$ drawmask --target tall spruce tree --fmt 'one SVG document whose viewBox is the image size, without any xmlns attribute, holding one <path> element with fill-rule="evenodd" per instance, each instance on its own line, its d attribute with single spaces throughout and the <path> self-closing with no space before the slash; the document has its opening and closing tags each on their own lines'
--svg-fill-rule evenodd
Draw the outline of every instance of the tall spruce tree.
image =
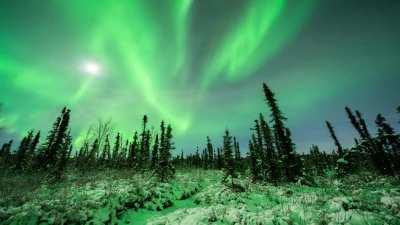
<svg viewBox="0 0 400 225">
<path fill-rule="evenodd" d="M 367 139 L 371 139 L 371 136 L 365 121 L 364 118 L 363 118 L 361 113 L 357 110 L 355 112 L 361 128 L 364 134 Z"/>
<path fill-rule="evenodd" d="M 295 151 L 295 145 L 292 141 L 290 129 L 286 128 L 285 136 L 286 136 L 285 142 L 286 156 L 287 156 L 286 161 L 286 177 L 288 181 L 293 182 L 297 180 L 302 174 L 303 167 L 301 158 Z"/>
<path fill-rule="evenodd" d="M 3 144 L 0 153 L 0 169 L 1 167 L 5 168 L 8 168 L 8 166 L 11 160 L 11 149 L 13 142 L 13 140 L 11 140 L 8 142 Z"/>
<path fill-rule="evenodd" d="M 147 115 L 144 115 L 143 118 L 142 132 L 140 136 L 141 136 L 140 145 L 140 159 L 139 164 L 141 168 L 141 169 L 145 169 L 148 165 L 149 159 L 149 152 L 150 134 L 147 130 L 147 127 L 148 119 Z"/>
<path fill-rule="evenodd" d="M 400 136 L 396 134 L 392 126 L 387 122 L 385 117 L 384 117 L 380 114 L 378 114 L 376 119 L 375 122 L 378 128 L 378 131 L 377 140 L 384 149 L 385 153 L 388 155 L 393 168 L 396 172 L 396 173 L 400 173 Z"/>
<path fill-rule="evenodd" d="M 356 111 L 356 115 L 355 117 L 350 108 L 346 107 L 346 111 L 350 120 L 350 121 L 357 131 L 362 139 L 363 143 L 359 144 L 364 146 L 367 152 L 370 156 L 373 163 L 376 169 L 382 174 L 389 175 L 393 175 L 393 169 L 389 159 L 388 158 L 381 143 L 378 142 L 374 139 L 371 136 L 364 119 L 359 111 Z"/>
<path fill-rule="evenodd" d="M 164 121 L 162 121 L 160 127 L 161 132 L 160 137 L 159 159 L 156 171 L 155 171 L 157 175 L 161 182 L 166 182 L 171 178 L 172 178 L 175 172 L 171 162 L 170 163 L 171 155 L 171 150 L 173 149 L 172 134 L 172 128 L 169 124 L 166 128 Z"/>
<path fill-rule="evenodd" d="M 91 169 L 95 167 L 96 161 L 96 157 L 97 153 L 99 150 L 99 140 L 96 138 L 93 143 L 89 152 L 88 161 L 88 165 Z"/>
<path fill-rule="evenodd" d="M 29 150 L 29 154 L 32 159 L 35 157 L 35 152 L 40 140 L 40 131 L 38 131 L 34 137 L 31 143 L 30 142 Z"/>
<path fill-rule="evenodd" d="M 343 157 L 343 149 L 337 137 L 333 127 L 329 121 L 326 121 L 326 125 L 329 131 L 331 137 L 334 141 L 335 144 L 337 148 L 337 152 L 340 158 Z"/>
<path fill-rule="evenodd" d="M 102 154 L 100 159 L 103 164 L 108 165 L 108 163 L 111 158 L 111 152 L 110 152 L 111 150 L 109 138 L 109 135 L 106 135 L 105 140 L 103 146 Z"/>
<path fill-rule="evenodd" d="M 233 156 L 233 148 L 232 137 L 227 129 L 225 132 L 225 134 L 223 137 L 223 158 L 224 160 L 223 169 L 225 173 L 225 177 L 224 181 L 227 177 L 235 178 L 236 177 L 235 162 Z"/>
<path fill-rule="evenodd" d="M 27 158 L 28 160 L 28 154 L 29 148 L 31 144 L 33 137 L 33 131 L 29 131 L 27 136 L 24 137 L 21 142 L 16 154 L 15 169 L 17 171 L 23 170 L 26 169 L 28 163 Z"/>
<path fill-rule="evenodd" d="M 208 153 L 208 163 L 210 168 L 213 168 L 214 166 L 214 149 L 209 136 L 207 136 L 207 144 L 206 148 Z"/>
<path fill-rule="evenodd" d="M 119 161 L 119 157 L 121 146 L 121 136 L 119 132 L 118 132 L 116 137 L 115 139 L 112 155 L 112 163 L 115 168 L 118 165 Z"/>
<path fill-rule="evenodd" d="M 63 171 L 55 171 L 59 168 L 56 168 L 57 163 L 59 163 L 60 157 L 62 154 L 62 149 L 65 142 L 68 137 L 68 133 L 70 117 L 70 110 L 64 107 L 61 112 L 61 116 L 57 117 L 56 121 L 53 125 L 53 129 L 50 131 L 45 144 L 43 153 L 39 157 L 40 167 L 50 172 L 54 175 Z"/>
<path fill-rule="evenodd" d="M 151 157 L 151 169 L 155 170 L 158 162 L 159 152 L 158 153 L 159 149 L 159 142 L 158 135 L 156 135 L 155 138 L 152 150 Z"/>
<path fill-rule="evenodd" d="M 138 134 L 139 133 L 135 132 L 133 138 L 132 143 L 130 143 L 129 150 L 128 162 L 128 166 L 131 168 L 135 168 L 133 167 L 137 166 L 137 162 L 138 158 L 137 159 L 138 153 L 137 154 L 138 148 Z"/>
<path fill-rule="evenodd" d="M 253 142 L 250 139 L 249 141 L 249 161 L 250 171 L 252 178 L 253 181 L 258 181 L 260 176 L 259 172 L 260 172 L 257 161 L 257 155 L 254 146 Z"/>
<path fill-rule="evenodd" d="M 234 156 L 236 169 L 237 171 L 241 171 L 242 169 L 242 158 L 241 156 L 239 143 L 236 139 L 236 137 L 233 137 L 233 141 L 234 151 L 235 152 Z"/>
<path fill-rule="evenodd" d="M 266 101 L 269 107 L 270 107 L 272 120 L 274 124 L 273 125 L 275 140 L 277 150 L 279 155 L 285 155 L 284 143 L 286 138 L 285 133 L 285 129 L 284 122 L 286 119 L 283 115 L 279 108 L 277 104 L 277 101 L 274 94 L 270 89 L 264 82 L 263 84 L 263 88 Z"/>
<path fill-rule="evenodd" d="M 273 183 L 277 183 L 279 179 L 279 168 L 278 161 L 275 149 L 273 137 L 271 130 L 268 124 L 265 120 L 262 114 L 260 113 L 259 117 L 260 121 L 260 126 L 262 133 L 263 140 L 264 144 L 263 159 L 265 161 L 263 170 L 266 171 L 264 175 L 264 178 Z"/>
<path fill-rule="evenodd" d="M 264 82 L 263 84 L 263 88 L 266 101 L 270 108 L 273 123 L 275 145 L 279 156 L 283 164 L 286 177 L 286 180 L 290 182 L 296 181 L 299 175 L 301 175 L 299 170 L 300 168 L 299 161 L 297 157 L 295 152 L 293 143 L 291 139 L 289 129 L 284 126 L 284 122 L 286 119 L 279 108 L 273 92 L 270 89 Z"/>
<path fill-rule="evenodd" d="M 217 153 L 216 158 L 217 158 L 216 162 L 217 160 L 216 165 L 217 169 L 222 169 L 223 167 L 223 157 L 222 153 L 223 155 L 221 148 L 218 147 L 217 149 Z"/>
<path fill-rule="evenodd" d="M 349 107 L 347 107 L 346 105 L 345 110 L 351 123 L 356 130 L 359 134 L 362 139 L 366 140 L 367 138 L 359 122 L 354 115 L 352 111 Z"/>
<path fill-rule="evenodd" d="M 71 133 L 70 129 L 67 133 L 61 146 L 59 159 L 58 160 L 55 166 L 56 166 L 56 168 L 54 172 L 54 178 L 57 180 L 62 180 L 66 169 L 69 158 L 72 151 L 72 140 Z"/>
<path fill-rule="evenodd" d="M 37 166 L 41 168 L 46 170 L 50 167 L 49 163 L 50 161 L 55 159 L 55 154 L 53 146 L 58 132 L 62 117 L 66 110 L 65 106 L 61 112 L 61 116 L 58 116 L 53 124 L 52 128 L 49 132 L 47 138 L 46 136 L 46 141 L 43 146 L 42 145 L 38 158 Z"/>
</svg>

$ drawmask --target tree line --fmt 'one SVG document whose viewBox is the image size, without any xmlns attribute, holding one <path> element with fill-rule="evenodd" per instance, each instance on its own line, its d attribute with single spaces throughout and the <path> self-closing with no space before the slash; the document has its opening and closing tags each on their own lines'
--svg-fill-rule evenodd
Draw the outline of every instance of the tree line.
<svg viewBox="0 0 400 225">
<path fill-rule="evenodd" d="M 328 169 L 333 170 L 340 176 L 357 172 L 366 169 L 375 171 L 380 174 L 393 176 L 400 175 L 400 136 L 381 114 L 377 114 L 375 122 L 377 129 L 377 135 L 372 135 L 361 112 L 345 107 L 345 111 L 351 124 L 357 132 L 359 136 L 354 139 L 354 145 L 350 148 L 343 147 L 330 121 L 325 122 L 336 149 L 331 152 L 321 151 L 318 146 L 313 145 L 308 153 L 297 153 L 291 137 L 291 132 L 286 123 L 287 119 L 281 110 L 273 92 L 265 82 L 262 90 L 270 115 L 259 114 L 252 125 L 247 155 L 242 155 L 238 140 L 226 129 L 223 135 L 223 141 L 219 147 L 214 147 L 210 137 L 206 137 L 205 147 L 201 151 L 198 146 L 194 153 L 184 154 L 184 152 L 173 157 L 172 153 L 174 146 L 171 126 L 162 121 L 158 132 L 148 126 L 148 116 L 143 117 L 141 130 L 133 133 L 132 138 L 123 139 L 121 132 L 112 137 L 112 126 L 110 121 L 99 121 L 96 127 L 90 127 L 79 149 L 73 150 L 71 132 L 69 127 L 71 110 L 63 108 L 53 125 L 44 142 L 40 143 L 40 131 L 30 131 L 21 141 L 17 149 L 12 151 L 13 140 L 3 144 L 0 151 L 0 168 L 4 171 L 10 171 L 18 173 L 27 172 L 43 172 L 56 180 L 60 180 L 64 177 L 67 167 L 76 168 L 80 171 L 87 171 L 111 168 L 116 169 L 132 169 L 136 171 L 150 171 L 162 181 L 167 181 L 174 176 L 175 168 L 195 168 L 223 170 L 226 178 L 235 178 L 240 174 L 249 175 L 254 182 L 267 182 L 275 184 L 285 182 L 309 182 L 310 177 L 324 175 Z M 400 114 L 400 106 L 396 109 Z"/>
<path fill-rule="evenodd" d="M 172 164 L 171 157 L 171 152 L 174 148 L 172 129 L 171 125 L 161 122 L 159 133 L 151 133 L 148 127 L 148 119 L 146 115 L 143 118 L 142 129 L 140 133 L 134 132 L 133 138 L 124 140 L 119 132 L 116 135 L 113 143 L 110 139 L 111 128 L 109 122 L 104 123 L 99 122 L 93 139 L 86 137 L 81 148 L 73 152 L 71 132 L 69 126 L 71 110 L 64 107 L 54 123 L 45 140 L 41 145 L 39 144 L 40 136 L 40 132 L 29 131 L 27 135 L 23 138 L 16 150 L 12 151 L 13 140 L 2 145 L 0 152 L 0 166 L 3 171 L 10 171 L 16 173 L 33 173 L 38 172 L 45 173 L 52 179 L 57 181 L 63 179 L 68 165 L 82 171 L 88 171 L 108 168 L 121 169 L 127 168 L 142 171 L 151 171 L 163 182 L 167 181 L 174 176 L 175 170 Z"/>
</svg>

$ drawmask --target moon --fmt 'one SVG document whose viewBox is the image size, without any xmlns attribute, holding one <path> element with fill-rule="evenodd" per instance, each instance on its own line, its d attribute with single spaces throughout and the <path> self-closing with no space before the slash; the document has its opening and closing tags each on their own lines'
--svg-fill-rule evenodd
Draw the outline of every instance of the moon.
<svg viewBox="0 0 400 225">
<path fill-rule="evenodd" d="M 81 69 L 85 74 L 93 76 L 97 76 L 101 75 L 102 70 L 102 66 L 97 62 L 92 60 L 90 60 L 83 62 L 81 65 Z"/>
</svg>

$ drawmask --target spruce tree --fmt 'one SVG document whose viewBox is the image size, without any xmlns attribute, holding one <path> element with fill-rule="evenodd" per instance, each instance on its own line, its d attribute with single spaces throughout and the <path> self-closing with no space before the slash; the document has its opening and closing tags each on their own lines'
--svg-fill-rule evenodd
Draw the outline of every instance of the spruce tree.
<svg viewBox="0 0 400 225">
<path fill-rule="evenodd" d="M 371 139 L 371 136 L 366 124 L 365 120 L 363 118 L 361 113 L 357 110 L 356 111 L 356 115 L 359 122 L 361 128 L 364 134 L 367 139 Z"/>
<path fill-rule="evenodd" d="M 258 120 L 255 120 L 254 131 L 255 131 L 253 135 L 251 137 L 256 159 L 256 167 L 257 167 L 259 171 L 259 175 L 258 177 L 254 177 L 254 180 L 260 180 L 264 178 L 265 178 L 265 172 L 264 168 L 266 168 L 266 162 L 263 147 L 263 140 L 261 128 L 260 124 Z"/>
<path fill-rule="evenodd" d="M 370 156 L 375 167 L 381 174 L 389 175 L 393 175 L 393 169 L 390 161 L 385 153 L 383 145 L 372 138 L 370 134 L 364 119 L 359 111 L 356 111 L 356 118 L 350 109 L 347 107 L 345 108 L 351 122 L 359 134 L 363 142 L 359 145 L 365 146 L 366 151 Z"/>
<path fill-rule="evenodd" d="M 223 157 L 224 161 L 223 168 L 225 173 L 225 177 L 224 180 L 229 177 L 234 178 L 236 177 L 235 164 L 233 156 L 232 136 L 230 134 L 228 130 L 226 130 L 223 139 Z"/>
<path fill-rule="evenodd" d="M 217 164 L 216 162 L 217 166 L 217 169 L 222 169 L 223 167 L 223 159 L 222 152 L 220 148 L 217 148 L 217 154 L 216 159 L 217 157 Z"/>
<path fill-rule="evenodd" d="M 164 121 L 162 121 L 160 127 L 161 131 L 160 138 L 159 159 L 156 171 L 156 173 L 159 178 L 161 182 L 165 182 L 172 178 L 175 172 L 175 171 L 170 161 L 171 157 L 171 150 L 173 149 L 172 134 L 172 129 L 170 125 L 168 125 L 165 129 L 165 125 Z"/>
<path fill-rule="evenodd" d="M 152 149 L 151 158 L 151 169 L 155 169 L 157 165 L 158 161 L 158 156 L 159 142 L 158 135 L 155 136 L 154 144 Z"/>
<path fill-rule="evenodd" d="M 211 142 L 211 140 L 209 136 L 207 136 L 207 145 L 206 149 L 207 147 L 208 157 L 209 157 L 208 160 L 209 167 L 212 168 L 214 167 L 214 151 L 213 146 Z"/>
<path fill-rule="evenodd" d="M 288 181 L 293 182 L 297 180 L 302 174 L 302 162 L 300 157 L 295 151 L 295 146 L 291 138 L 291 134 L 290 129 L 286 128 L 285 136 L 286 136 L 285 140 L 286 158 L 286 177 Z"/>
<path fill-rule="evenodd" d="M 11 160 L 11 149 L 13 142 L 13 140 L 11 140 L 7 143 L 4 143 L 2 146 L 0 153 L 0 168 L 3 167 L 8 169 L 8 166 Z"/>
<path fill-rule="evenodd" d="M 271 111 L 272 121 L 274 122 L 273 126 L 275 139 L 276 146 L 278 153 L 278 154 L 282 156 L 286 154 L 285 151 L 284 146 L 286 141 L 284 121 L 286 120 L 279 108 L 277 104 L 277 100 L 275 98 L 274 94 L 264 82 L 263 87 L 264 93 L 266 100 L 266 101 L 269 106 Z"/>
<path fill-rule="evenodd" d="M 111 154 L 110 150 L 111 148 L 110 146 L 109 135 L 106 135 L 104 145 L 103 143 L 103 148 L 101 158 L 100 157 L 101 162 L 105 164 L 106 165 L 108 165 L 108 163 L 111 158 Z"/>
<path fill-rule="evenodd" d="M 52 128 L 49 132 L 47 138 L 46 136 L 46 141 L 42 147 L 41 147 L 38 158 L 37 166 L 41 168 L 47 170 L 50 166 L 50 162 L 55 159 L 55 154 L 53 146 L 56 138 L 61 121 L 62 117 L 66 110 L 65 106 L 61 112 L 61 116 L 58 116 L 53 124 Z"/>
<path fill-rule="evenodd" d="M 376 119 L 375 122 L 378 128 L 378 132 L 377 141 L 383 146 L 384 150 L 387 155 L 391 155 L 389 159 L 392 165 L 394 170 L 398 173 L 400 172 L 400 136 L 396 134 L 394 130 L 391 125 L 387 122 L 385 117 L 384 117 L 380 114 L 378 114 Z"/>
<path fill-rule="evenodd" d="M 16 154 L 15 169 L 16 171 L 25 170 L 28 164 L 27 160 L 28 158 L 28 154 L 29 148 L 31 144 L 33 137 L 33 131 L 29 131 L 27 136 L 24 137 L 21 142 Z"/>
<path fill-rule="evenodd" d="M 367 138 L 359 122 L 354 115 L 352 111 L 349 107 L 348 108 L 346 105 L 345 110 L 351 123 L 356 130 L 359 134 L 361 138 L 366 139 L 367 139 Z"/>
<path fill-rule="evenodd" d="M 343 157 L 343 149 L 336 135 L 333 127 L 329 121 L 326 121 L 326 125 L 332 138 L 333 139 L 335 144 L 337 148 L 337 152 L 340 158 Z"/>
<path fill-rule="evenodd" d="M 70 130 L 69 130 L 65 137 L 65 138 L 61 146 L 59 159 L 58 160 L 55 166 L 56 166 L 54 177 L 57 181 L 62 179 L 64 175 L 67 165 L 72 149 L 72 139 Z"/>
<path fill-rule="evenodd" d="M 138 135 L 136 131 L 134 134 L 132 143 L 130 144 L 129 151 L 129 155 L 128 159 L 129 161 L 128 165 L 132 168 L 133 168 L 138 165 L 137 164 L 138 157 L 137 159 L 138 152 L 137 154 L 138 148 Z"/>
<path fill-rule="evenodd" d="M 119 161 L 119 157 L 121 146 L 121 137 L 119 132 L 118 132 L 116 137 L 115 139 L 112 155 L 112 163 L 115 168 L 118 165 Z"/>
<path fill-rule="evenodd" d="M 29 154 L 32 158 L 35 157 L 35 152 L 40 140 L 40 131 L 38 131 L 34 137 L 29 147 Z"/>
<path fill-rule="evenodd" d="M 149 159 L 149 152 L 150 134 L 147 130 L 147 127 L 148 119 L 147 115 L 144 115 L 143 120 L 142 130 L 140 144 L 140 159 L 139 164 L 141 168 L 141 169 L 145 169 L 148 165 Z"/>
<path fill-rule="evenodd" d="M 250 139 L 249 142 L 249 158 L 250 168 L 250 172 L 252 176 L 252 180 L 254 181 L 258 181 L 260 176 L 259 173 L 260 172 L 257 161 L 257 156 L 256 151 L 255 151 L 253 142 Z"/>
<path fill-rule="evenodd" d="M 266 179 L 271 182 L 274 183 L 278 182 L 279 178 L 279 168 L 278 161 L 275 149 L 273 137 L 271 130 L 268 124 L 265 120 L 262 114 L 260 113 L 259 117 L 260 121 L 260 126 L 262 133 L 264 145 L 263 160 L 265 161 L 263 170 L 267 172 L 264 175 L 264 179 Z"/>
<path fill-rule="evenodd" d="M 241 171 L 242 169 L 242 160 L 240 151 L 240 147 L 238 141 L 237 142 L 236 137 L 232 138 L 234 139 L 233 144 L 234 142 L 234 152 L 235 152 L 234 156 L 236 169 L 237 171 Z"/>
<path fill-rule="evenodd" d="M 287 181 L 291 182 L 296 181 L 301 174 L 301 167 L 299 159 L 296 155 L 294 148 L 293 142 L 292 142 L 289 129 L 284 126 L 284 122 L 286 119 L 283 115 L 278 106 L 277 101 L 274 96 L 274 94 L 264 82 L 263 88 L 266 101 L 269 106 L 272 113 L 271 114 L 273 123 L 275 145 L 279 156 L 283 164 Z"/>
<path fill-rule="evenodd" d="M 88 165 L 91 170 L 95 165 L 96 161 L 96 156 L 99 149 L 99 140 L 96 138 L 91 147 L 90 152 L 89 150 Z"/>
<path fill-rule="evenodd" d="M 62 171 L 57 171 L 56 166 L 60 159 L 60 155 L 62 155 L 62 151 L 63 145 L 68 137 L 67 133 L 69 124 L 70 116 L 70 110 L 64 107 L 62 111 L 60 116 L 55 120 L 57 121 L 53 124 L 53 128 L 50 132 L 47 138 L 46 147 L 44 154 L 40 158 L 43 164 L 42 167 L 46 170 L 50 171 L 53 175 L 64 172 Z"/>
</svg>

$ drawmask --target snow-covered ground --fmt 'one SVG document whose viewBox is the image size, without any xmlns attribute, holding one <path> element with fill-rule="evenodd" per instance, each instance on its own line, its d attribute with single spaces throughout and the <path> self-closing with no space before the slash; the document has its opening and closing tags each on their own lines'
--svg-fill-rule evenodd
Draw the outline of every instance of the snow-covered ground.
<svg viewBox="0 0 400 225">
<path fill-rule="evenodd" d="M 400 224 L 400 185 L 392 178 L 379 177 L 368 174 L 350 176 L 339 180 L 331 178 L 318 178 L 315 186 L 311 187 L 298 184 L 288 184 L 275 186 L 267 184 L 253 184 L 248 178 L 238 178 L 235 182 L 242 187 L 240 191 L 235 191 L 221 182 L 223 174 L 219 171 L 191 170 L 193 171 L 178 171 L 177 176 L 169 183 L 158 183 L 151 174 L 135 174 L 131 172 L 109 171 L 93 174 L 89 178 L 71 175 L 65 183 L 50 185 L 41 185 L 33 191 L 18 194 L 18 202 L 13 192 L 9 194 L 10 198 L 4 197 L 0 198 L 0 224 L 148 224 L 156 225 L 169 224 L 180 224 L 184 225 L 199 224 L 280 224 L 285 225 L 298 224 L 311 225 L 338 224 L 369 225 Z"/>
</svg>

